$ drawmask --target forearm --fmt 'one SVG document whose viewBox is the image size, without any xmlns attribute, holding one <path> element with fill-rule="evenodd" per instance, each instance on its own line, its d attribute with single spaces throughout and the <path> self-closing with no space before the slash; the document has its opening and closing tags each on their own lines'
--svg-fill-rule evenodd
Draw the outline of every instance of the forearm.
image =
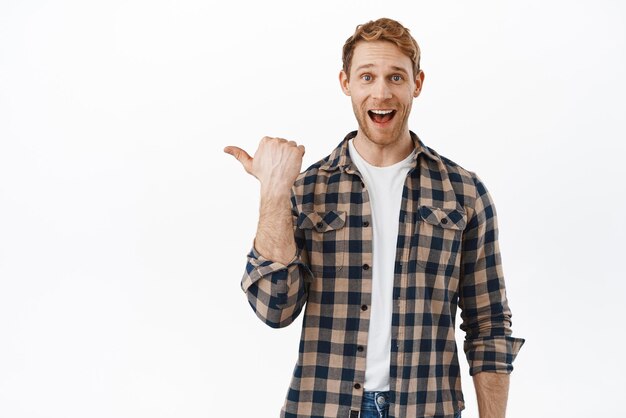
<svg viewBox="0 0 626 418">
<path fill-rule="evenodd" d="M 261 188 L 261 199 L 259 219 L 254 245 L 257 251 L 264 257 L 270 260 L 286 265 L 293 259 L 296 253 L 296 246 L 294 238 L 293 222 L 292 218 L 289 191 L 282 191 L 278 192 Z"/>
<path fill-rule="evenodd" d="M 480 418 L 505 418 L 508 395 L 510 375 L 501 373 L 480 372 L 473 376 L 473 379 L 476 392 Z"/>
<path fill-rule="evenodd" d="M 305 283 L 305 275 L 311 272 L 301 259 L 303 252 L 295 259 L 296 247 L 295 242 L 300 242 L 304 237 L 294 235 L 293 222 L 289 217 L 289 238 L 294 244 L 293 248 L 284 251 L 283 259 L 277 251 L 281 245 L 279 241 L 285 242 L 287 223 L 278 217 L 278 221 L 272 217 L 276 212 L 261 216 L 257 238 L 260 245 L 256 245 L 248 255 L 248 263 L 242 281 L 242 289 L 247 295 L 250 304 L 259 318 L 268 325 L 275 328 L 287 326 L 298 316 L 307 298 L 307 293 Z M 263 211 L 272 211 L 271 207 L 263 204 Z M 284 228 L 282 237 L 276 232 Z M 263 254 L 257 247 L 268 254 Z"/>
</svg>

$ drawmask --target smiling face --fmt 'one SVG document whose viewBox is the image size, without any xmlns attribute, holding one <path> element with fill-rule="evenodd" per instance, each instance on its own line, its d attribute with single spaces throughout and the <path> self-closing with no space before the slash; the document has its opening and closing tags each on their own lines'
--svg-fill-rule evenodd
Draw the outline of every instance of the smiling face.
<svg viewBox="0 0 626 418">
<path fill-rule="evenodd" d="M 411 59 L 400 50 L 394 43 L 386 41 L 359 41 L 356 45 L 352 59 L 349 74 L 342 70 L 340 74 L 341 87 L 345 94 L 351 97 L 353 109 L 359 125 L 358 135 L 367 142 L 383 147 L 398 145 L 404 141 L 410 141 L 408 121 L 413 99 L 420 94 L 424 77 L 424 73 L 420 70 L 417 76 L 413 77 L 413 65 Z"/>
</svg>

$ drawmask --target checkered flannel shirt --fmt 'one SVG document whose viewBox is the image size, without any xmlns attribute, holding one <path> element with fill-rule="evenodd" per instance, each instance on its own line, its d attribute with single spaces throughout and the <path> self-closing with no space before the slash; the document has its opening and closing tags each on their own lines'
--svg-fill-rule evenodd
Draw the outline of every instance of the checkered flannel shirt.
<svg viewBox="0 0 626 418">
<path fill-rule="evenodd" d="M 497 236 L 496 212 L 488 191 L 477 176 L 428 148 L 411 132 L 417 151 L 403 189 L 394 273 L 390 383 L 390 417 L 401 418 L 415 417 L 452 418 L 464 405 L 455 337 L 455 318 L 457 305 L 461 308 L 462 328 L 466 333 L 464 349 L 472 375 L 479 372 L 511 373 L 512 363 L 525 340 L 511 337 L 511 314 L 507 302 Z M 358 417 L 363 393 L 372 286 L 372 213 L 367 190 L 349 155 L 348 140 L 357 134 L 352 131 L 330 155 L 300 174 L 293 187 L 291 199 L 297 254 L 287 266 L 265 258 L 252 247 L 241 285 L 258 317 L 270 327 L 286 327 L 304 310 L 299 355 L 280 417 Z"/>
</svg>

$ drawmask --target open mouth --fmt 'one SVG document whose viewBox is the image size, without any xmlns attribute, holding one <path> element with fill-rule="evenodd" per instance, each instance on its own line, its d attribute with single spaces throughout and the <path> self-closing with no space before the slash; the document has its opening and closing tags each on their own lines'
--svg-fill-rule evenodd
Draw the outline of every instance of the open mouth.
<svg viewBox="0 0 626 418">
<path fill-rule="evenodd" d="M 378 124 L 382 124 L 386 123 L 390 121 L 394 118 L 396 111 L 394 110 L 369 110 L 368 113 L 369 116 L 372 121 Z"/>
</svg>

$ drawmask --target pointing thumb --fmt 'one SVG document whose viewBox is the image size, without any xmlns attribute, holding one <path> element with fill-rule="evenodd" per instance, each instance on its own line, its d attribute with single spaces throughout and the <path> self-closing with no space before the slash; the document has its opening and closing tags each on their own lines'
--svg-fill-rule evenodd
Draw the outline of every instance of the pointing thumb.
<svg viewBox="0 0 626 418">
<path fill-rule="evenodd" d="M 246 151 L 238 147 L 234 146 L 228 146 L 224 148 L 224 152 L 231 155 L 237 159 L 248 173 L 252 174 L 251 172 L 253 159 Z"/>
</svg>

